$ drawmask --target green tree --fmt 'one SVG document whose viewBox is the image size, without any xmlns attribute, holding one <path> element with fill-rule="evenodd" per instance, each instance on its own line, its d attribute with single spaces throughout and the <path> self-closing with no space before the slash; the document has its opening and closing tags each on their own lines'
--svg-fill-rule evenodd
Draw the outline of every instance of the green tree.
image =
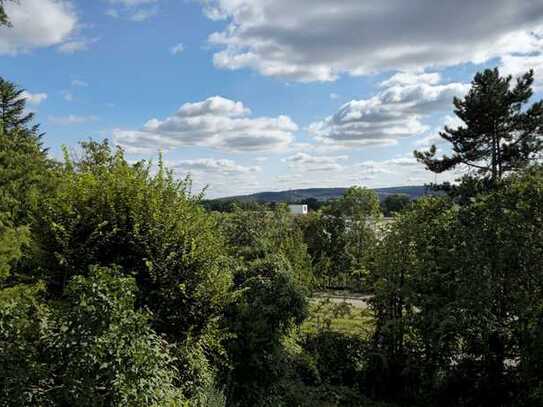
<svg viewBox="0 0 543 407">
<path fill-rule="evenodd" d="M 31 223 L 32 211 L 41 197 L 55 186 L 53 172 L 54 166 L 41 144 L 41 135 L 38 131 L 39 126 L 32 123 L 34 118 L 33 114 L 25 112 L 26 101 L 22 96 L 23 91 L 14 84 L 0 77 L 0 212 L 4 212 L 17 227 Z"/>
<path fill-rule="evenodd" d="M 282 341 L 292 328 L 301 324 L 306 317 L 308 304 L 304 291 L 296 281 L 287 259 L 280 256 L 270 256 L 250 263 L 247 269 L 236 277 L 238 292 L 234 301 L 226 308 L 225 321 L 231 333 L 226 345 L 233 365 L 228 382 L 228 398 L 230 403 L 242 406 L 261 406 L 276 405 L 281 398 L 277 387 L 288 370 L 285 351 Z"/>
<path fill-rule="evenodd" d="M 534 77 L 533 71 L 529 71 L 519 78 L 514 86 L 511 85 L 512 76 L 502 77 L 497 68 L 476 74 L 472 82 L 471 87 L 464 99 L 454 98 L 455 113 L 464 124 L 455 129 L 447 127 L 440 134 L 441 138 L 451 144 L 452 152 L 450 156 L 445 155 L 441 158 L 436 158 L 437 149 L 434 145 L 426 152 L 414 151 L 415 157 L 431 171 L 438 173 L 453 169 L 459 165 L 475 171 L 480 177 L 488 179 L 491 184 L 496 184 L 505 174 L 525 167 L 535 159 L 543 147 L 542 135 L 543 127 L 543 100 L 528 106 L 529 100 L 533 94 L 532 88 Z"/>
<path fill-rule="evenodd" d="M 82 145 L 82 157 L 76 161 L 67 156 L 59 188 L 39 205 L 33 231 L 37 246 L 29 272 L 34 277 L 41 277 L 47 281 L 51 295 L 61 297 L 67 284 L 74 276 L 87 274 L 91 265 L 109 266 L 116 265 L 135 277 L 138 285 L 138 306 L 149 308 L 153 313 L 153 326 L 160 334 L 167 334 L 173 341 L 182 341 L 190 335 L 198 337 L 206 330 L 210 322 L 221 313 L 231 280 L 224 240 L 217 230 L 215 219 L 204 211 L 199 202 L 200 197 L 190 195 L 190 182 L 186 180 L 177 181 L 161 162 L 155 175 L 150 163 L 139 162 L 133 165 L 126 162 L 122 150 L 112 151 L 107 143 L 88 142 Z"/>
<path fill-rule="evenodd" d="M 238 208 L 229 214 L 224 214 L 219 216 L 222 230 L 229 243 L 229 249 L 232 256 L 238 258 L 243 264 L 247 264 L 255 260 L 278 255 L 283 256 L 288 260 L 290 269 L 298 282 L 302 285 L 309 286 L 313 283 L 313 276 L 311 266 L 311 260 L 307 251 L 307 247 L 304 241 L 303 233 L 296 219 L 289 214 L 285 205 L 267 211 L 261 210 L 257 211 Z"/>
<path fill-rule="evenodd" d="M 0 288 L 2 287 L 4 280 L 10 277 L 12 266 L 22 255 L 23 245 L 27 244 L 29 240 L 29 233 L 28 228 L 23 226 L 15 228 L 6 215 L 0 213 Z"/>
<path fill-rule="evenodd" d="M 458 406 L 535 405 L 529 403 L 541 400 L 537 384 L 541 379 L 541 354 L 535 351 L 541 340 L 543 273 L 539 259 L 543 257 L 543 224 L 543 171 L 536 167 L 505 180 L 502 187 L 474 198 L 463 206 L 457 206 L 442 198 L 424 198 L 400 214 L 379 243 L 371 272 L 375 286 L 373 305 L 376 314 L 375 355 L 372 360 L 378 390 L 406 403 L 425 400 L 428 405 Z"/>
<path fill-rule="evenodd" d="M 0 27 L 3 26 L 11 26 L 8 15 L 6 13 L 4 7 L 6 2 L 7 3 L 9 1 L 15 1 L 13 0 L 0 0 Z"/>
<path fill-rule="evenodd" d="M 34 119 L 34 113 L 25 111 L 26 101 L 24 94 L 24 90 L 20 88 L 15 84 L 0 77 L 0 133 L 6 134 L 15 129 L 25 129 L 29 135 L 39 138 L 38 129 L 39 125 L 30 125 Z"/>
<path fill-rule="evenodd" d="M 116 270 L 101 268 L 93 268 L 87 277 L 78 276 L 71 280 L 66 289 L 66 300 L 54 313 L 54 325 L 51 333 L 46 340 L 50 363 L 52 384 L 49 397 L 58 405 L 97 406 L 184 406 L 184 397 L 175 385 L 177 371 L 168 344 L 148 327 L 149 315 L 142 311 L 135 310 L 137 287 L 133 277 L 124 277 Z"/>
<path fill-rule="evenodd" d="M 382 204 L 384 215 L 389 217 L 393 215 L 394 213 L 398 213 L 404 209 L 408 207 L 411 201 L 408 195 L 404 194 L 394 194 L 390 195 L 387 195 L 383 201 Z"/>
<path fill-rule="evenodd" d="M 308 240 L 311 251 L 315 273 L 321 277 L 321 283 L 325 286 L 342 286 L 355 284 L 353 288 L 360 288 L 366 274 L 366 256 L 371 253 L 371 246 L 375 236 L 375 228 L 376 224 L 382 216 L 378 197 L 376 193 L 366 188 L 352 187 L 339 199 L 332 201 L 322 209 L 320 215 L 310 218 L 312 222 L 307 222 L 305 235 Z"/>
</svg>

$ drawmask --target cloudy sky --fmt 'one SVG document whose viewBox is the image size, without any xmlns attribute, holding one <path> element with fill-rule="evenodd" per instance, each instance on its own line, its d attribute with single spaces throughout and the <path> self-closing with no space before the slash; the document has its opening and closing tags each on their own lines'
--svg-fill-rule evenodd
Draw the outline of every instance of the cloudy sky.
<svg viewBox="0 0 543 407">
<path fill-rule="evenodd" d="M 196 189 L 209 184 L 208 196 L 214 197 L 268 190 L 359 185 L 371 187 L 414 185 L 454 178 L 454 174 L 434 176 L 413 160 L 411 152 L 436 142 L 439 128 L 459 125 L 452 113 L 452 97 L 464 95 L 475 72 L 496 65 L 513 76 L 534 67 L 539 87 L 543 84 L 543 1 L 537 0 L 199 0 L 20 0 L 19 5 L 6 5 L 14 28 L 0 28 L 0 75 L 24 87 L 29 109 L 35 112 L 46 134 L 44 142 L 58 156 L 62 143 L 74 149 L 79 140 L 107 138 L 124 147 L 130 159 L 155 158 L 160 150 L 179 176 L 192 175 Z"/>
</svg>

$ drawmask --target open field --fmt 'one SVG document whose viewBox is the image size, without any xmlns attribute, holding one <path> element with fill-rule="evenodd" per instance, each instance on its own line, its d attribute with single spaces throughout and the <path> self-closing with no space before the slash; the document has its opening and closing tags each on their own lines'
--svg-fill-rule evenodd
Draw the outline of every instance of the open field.
<svg viewBox="0 0 543 407">
<path fill-rule="evenodd" d="M 310 316 L 304 323 L 301 330 L 308 333 L 313 332 L 323 329 L 328 329 L 339 332 L 357 335 L 368 336 L 371 332 L 373 328 L 373 316 L 371 311 L 367 306 L 368 297 L 341 297 L 334 295 L 326 296 L 321 294 L 316 296 L 311 299 L 310 310 Z"/>
</svg>

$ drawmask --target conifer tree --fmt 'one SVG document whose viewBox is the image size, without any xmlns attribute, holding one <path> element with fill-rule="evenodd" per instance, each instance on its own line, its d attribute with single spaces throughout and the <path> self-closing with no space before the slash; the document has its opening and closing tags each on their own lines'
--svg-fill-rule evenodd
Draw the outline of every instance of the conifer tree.
<svg viewBox="0 0 543 407">
<path fill-rule="evenodd" d="M 39 198 L 40 192 L 48 188 L 50 179 L 49 174 L 52 164 L 51 160 L 47 156 L 47 151 L 41 145 L 42 134 L 39 133 L 39 125 L 33 124 L 34 114 L 26 111 L 26 101 L 23 91 L 14 84 L 0 77 L 0 212 L 7 212 L 16 225 L 28 223 L 31 208 Z"/>
<path fill-rule="evenodd" d="M 24 90 L 20 88 L 15 84 L 0 77 L 0 132 L 6 134 L 16 129 L 25 129 L 30 133 L 38 134 L 38 125 L 31 125 L 34 118 L 34 113 L 25 111 L 26 104 L 26 100 L 24 96 Z"/>
<path fill-rule="evenodd" d="M 7 1 L 12 1 L 10 0 L 0 0 L 0 26 L 10 26 L 10 22 L 8 17 L 5 11 L 4 7 L 4 3 Z"/>
<path fill-rule="evenodd" d="M 499 181 L 505 174 L 523 168 L 535 159 L 543 148 L 542 134 L 543 130 L 543 101 L 536 102 L 530 106 L 526 106 L 533 93 L 532 87 L 535 73 L 531 70 L 519 77 L 513 87 L 511 76 L 502 77 L 496 67 L 475 75 L 471 88 L 464 99 L 454 98 L 455 113 L 464 124 L 455 129 L 446 126 L 439 136 L 451 144 L 452 154 L 436 158 L 437 149 L 434 144 L 429 151 L 415 151 L 414 154 L 418 161 L 423 163 L 432 172 L 439 173 L 462 166 L 474 171 L 481 178 L 489 180 L 492 185 Z"/>
</svg>

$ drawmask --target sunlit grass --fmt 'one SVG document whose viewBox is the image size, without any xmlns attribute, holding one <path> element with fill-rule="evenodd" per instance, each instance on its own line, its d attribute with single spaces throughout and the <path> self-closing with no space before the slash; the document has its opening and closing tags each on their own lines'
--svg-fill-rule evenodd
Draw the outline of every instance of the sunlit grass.
<svg viewBox="0 0 543 407">
<path fill-rule="evenodd" d="M 361 308 L 355 307 L 347 301 L 335 302 L 327 298 L 323 299 L 318 298 L 311 301 L 309 317 L 302 326 L 302 332 L 309 333 L 314 333 L 324 329 L 354 335 L 359 335 L 363 337 L 368 337 L 373 330 L 374 322 L 374 318 L 372 312 L 367 308 Z"/>
</svg>

